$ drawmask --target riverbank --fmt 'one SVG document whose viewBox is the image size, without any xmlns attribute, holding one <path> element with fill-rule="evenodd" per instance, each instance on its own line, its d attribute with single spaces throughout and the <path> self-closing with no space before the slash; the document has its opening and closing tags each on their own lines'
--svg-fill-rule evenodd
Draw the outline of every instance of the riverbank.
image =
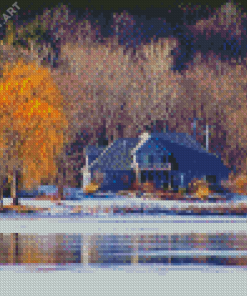
<svg viewBox="0 0 247 296">
<path fill-rule="evenodd" d="M 33 206 L 21 205 L 5 205 L 1 208 L 0 209 L 0 213 L 12 213 L 10 212 L 19 213 L 43 213 L 45 211 L 49 211 L 52 209 L 48 208 L 42 208 Z"/>
<path fill-rule="evenodd" d="M 84 198 L 73 200 L 54 201 L 47 199 L 41 199 L 23 198 L 19 200 L 20 206 L 17 208 L 13 208 L 11 199 L 4 199 L 4 203 L 3 206 L 8 209 L 7 213 L 16 210 L 17 213 L 42 213 L 43 217 L 50 215 L 56 217 L 62 215 L 71 217 L 74 215 L 83 216 L 88 214 L 93 217 L 104 215 L 108 216 L 110 215 L 119 216 L 123 215 L 127 217 L 135 215 L 179 215 L 196 215 L 203 216 L 207 215 L 238 216 L 247 216 L 247 197 L 244 199 L 236 198 L 232 200 L 220 199 L 222 200 L 213 199 L 205 201 L 187 198 L 186 200 L 158 200 L 144 196 L 140 198 L 126 197 L 114 195 L 113 196 L 105 198 L 101 196 L 96 196 L 89 198 Z"/>
</svg>

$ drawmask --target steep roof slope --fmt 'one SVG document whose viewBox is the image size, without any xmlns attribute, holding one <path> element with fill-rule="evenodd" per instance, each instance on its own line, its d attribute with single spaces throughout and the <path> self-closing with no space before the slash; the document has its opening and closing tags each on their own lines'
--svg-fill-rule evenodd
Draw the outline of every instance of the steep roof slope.
<svg viewBox="0 0 247 296">
<path fill-rule="evenodd" d="M 187 148 L 193 149 L 203 153 L 207 153 L 207 152 L 194 138 L 189 135 L 182 133 L 174 133 L 168 132 L 166 133 L 152 133 L 151 136 L 153 138 L 159 138 L 159 139 L 168 141 L 172 143 L 178 144 L 186 147 Z"/>
<path fill-rule="evenodd" d="M 97 169 L 105 170 L 106 168 L 109 170 L 127 170 L 131 169 L 132 158 L 131 157 L 131 150 L 136 147 L 137 143 L 138 145 L 139 139 L 137 138 L 122 138 L 124 139 L 119 139 L 115 141 L 107 148 L 104 151 L 91 165 L 90 168 Z"/>
</svg>

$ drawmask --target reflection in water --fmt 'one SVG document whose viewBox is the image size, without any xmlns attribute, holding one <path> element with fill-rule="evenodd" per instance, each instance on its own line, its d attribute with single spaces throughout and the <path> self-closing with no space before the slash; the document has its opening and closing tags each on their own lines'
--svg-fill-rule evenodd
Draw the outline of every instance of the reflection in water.
<svg viewBox="0 0 247 296">
<path fill-rule="evenodd" d="M 83 265 L 94 264 L 115 264 L 113 265 L 125 264 L 158 263 L 167 264 L 190 264 L 195 263 L 229 265 L 247 265 L 247 234 L 197 234 L 193 233 L 181 235 L 145 235 L 141 234 L 129 235 L 101 235 L 63 234 L 49 234 L 45 235 L 35 234 L 0 234 L 0 264 L 28 264 L 32 263 L 47 264 L 61 264 L 82 263 Z"/>
</svg>

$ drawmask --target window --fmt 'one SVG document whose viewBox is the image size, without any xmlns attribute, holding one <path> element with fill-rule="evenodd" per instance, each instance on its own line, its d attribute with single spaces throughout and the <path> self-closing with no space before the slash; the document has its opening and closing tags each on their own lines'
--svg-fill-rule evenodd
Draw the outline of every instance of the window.
<svg viewBox="0 0 247 296">
<path fill-rule="evenodd" d="M 128 183 L 129 179 L 129 176 L 127 174 L 123 174 L 121 178 L 122 182 L 123 180 L 123 183 L 127 184 L 125 183 Z"/>
<path fill-rule="evenodd" d="M 216 183 L 216 175 L 207 175 L 206 177 L 206 181 L 210 183 Z"/>
<path fill-rule="evenodd" d="M 164 163 L 167 163 L 167 158 L 165 154 L 163 157 L 162 155 L 162 161 L 160 162 Z"/>
<path fill-rule="evenodd" d="M 163 171 L 163 179 L 164 181 L 168 181 L 169 179 L 169 173 L 167 171 Z"/>
<path fill-rule="evenodd" d="M 161 172 L 157 171 L 159 172 L 156 172 L 156 175 L 159 181 L 163 180 L 162 179 Z"/>
<path fill-rule="evenodd" d="M 169 153 L 168 159 L 168 163 L 171 163 L 171 169 L 174 170 L 178 170 L 179 167 L 177 162 L 176 161 L 175 157 L 174 157 L 173 153 Z"/>
<path fill-rule="evenodd" d="M 147 178 L 146 173 L 147 172 L 143 171 L 141 173 L 141 183 L 145 183 Z"/>
<path fill-rule="evenodd" d="M 149 155 L 143 155 L 143 162 L 144 164 L 148 164 L 148 159 L 149 161 L 148 156 Z"/>
<path fill-rule="evenodd" d="M 153 155 L 148 155 L 148 161 L 149 163 L 153 163 L 154 162 L 154 158 Z"/>
<path fill-rule="evenodd" d="M 148 181 L 154 181 L 154 172 L 150 171 L 148 173 Z"/>
</svg>

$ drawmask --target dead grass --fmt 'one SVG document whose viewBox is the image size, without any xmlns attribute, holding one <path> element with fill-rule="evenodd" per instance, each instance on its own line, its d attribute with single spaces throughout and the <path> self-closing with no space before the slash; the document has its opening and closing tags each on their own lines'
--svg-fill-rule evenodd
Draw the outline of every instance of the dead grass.
<svg viewBox="0 0 247 296">
<path fill-rule="evenodd" d="M 11 212 L 22 213 L 28 213 L 41 212 L 50 210 L 50 208 L 38 208 L 33 206 L 15 205 L 6 205 L 8 206 L 3 206 L 2 210 L 1 208 L 0 211 L 2 213 L 7 213 Z"/>
</svg>

